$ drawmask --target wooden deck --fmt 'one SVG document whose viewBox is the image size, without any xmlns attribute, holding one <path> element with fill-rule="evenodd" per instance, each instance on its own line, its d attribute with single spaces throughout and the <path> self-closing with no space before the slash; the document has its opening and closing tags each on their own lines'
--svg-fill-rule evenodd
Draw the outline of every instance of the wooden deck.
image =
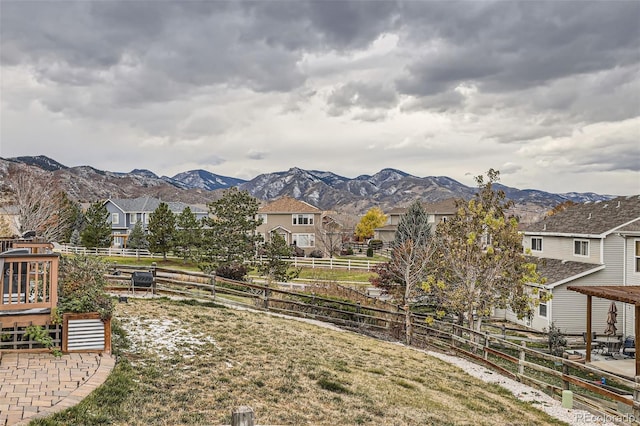
<svg viewBox="0 0 640 426">
<path fill-rule="evenodd" d="M 39 325 L 43 325 L 50 321 L 50 315 L 58 300 L 58 276 L 59 254 L 41 254 L 6 253 L 0 255 L 0 324 L 12 326 L 16 323 L 29 323 Z"/>
<path fill-rule="evenodd" d="M 610 373 L 625 377 L 630 380 L 634 380 L 635 374 L 635 358 L 629 358 L 627 359 L 604 360 L 594 361 L 588 364 L 588 365 Z"/>
</svg>

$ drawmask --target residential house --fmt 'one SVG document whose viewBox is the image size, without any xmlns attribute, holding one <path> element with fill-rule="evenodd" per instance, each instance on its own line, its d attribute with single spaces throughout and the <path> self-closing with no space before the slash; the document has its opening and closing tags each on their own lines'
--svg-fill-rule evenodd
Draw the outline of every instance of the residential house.
<svg viewBox="0 0 640 426">
<path fill-rule="evenodd" d="M 541 274 L 548 282 L 538 287 L 538 291 L 551 293 L 552 299 L 540 305 L 533 316 L 519 321 L 511 311 L 497 312 L 507 319 L 540 330 L 549 329 L 552 322 L 565 333 L 580 333 L 586 331 L 586 297 L 574 291 L 568 290 L 566 286 L 623 285 L 640 285 L 640 196 L 619 197 L 605 202 L 577 204 L 535 223 L 522 227 L 523 249 L 533 257 Z M 603 334 L 607 324 L 607 314 L 611 301 L 593 297 L 593 331 Z M 630 335 L 634 333 L 633 323 L 634 307 L 620 302 L 618 308 L 618 334 Z"/>
<path fill-rule="evenodd" d="M 322 223 L 322 211 L 312 205 L 288 196 L 284 196 L 259 207 L 257 215 L 262 220 L 262 224 L 258 226 L 257 231 L 262 234 L 265 241 L 269 241 L 271 233 L 275 232 L 283 237 L 288 244 L 296 246 L 304 251 L 306 256 L 315 250 L 325 250 L 317 245 L 321 238 L 316 238 L 321 231 Z"/>
<path fill-rule="evenodd" d="M 115 247 L 126 247 L 126 240 L 137 222 L 141 222 L 146 231 L 149 222 L 150 216 L 158 207 L 162 201 L 159 199 L 151 197 L 140 197 L 132 199 L 109 199 L 105 201 L 105 205 L 110 215 L 112 226 L 112 245 Z M 180 202 L 169 202 L 165 201 L 171 211 L 176 214 L 180 214 L 188 206 L 195 215 L 197 220 L 200 220 L 208 215 L 208 210 L 202 207 L 194 205 L 190 205 Z"/>
<path fill-rule="evenodd" d="M 455 215 L 457 210 L 455 197 L 435 202 L 424 202 L 423 207 L 428 215 L 428 220 L 432 227 L 432 232 L 434 231 L 437 224 Z M 388 212 L 387 223 L 382 227 L 374 229 L 374 239 L 382 240 L 385 243 L 394 241 L 396 232 L 401 219 L 407 213 L 407 208 L 395 208 Z"/>
</svg>

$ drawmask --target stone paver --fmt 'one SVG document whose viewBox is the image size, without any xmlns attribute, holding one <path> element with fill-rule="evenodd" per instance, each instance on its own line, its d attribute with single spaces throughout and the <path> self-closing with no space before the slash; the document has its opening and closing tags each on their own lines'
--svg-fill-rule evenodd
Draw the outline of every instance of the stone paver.
<svg viewBox="0 0 640 426">
<path fill-rule="evenodd" d="M 0 359 L 0 425 L 26 425 L 31 420 L 37 417 L 44 417 L 75 405 L 106 380 L 115 364 L 113 356 L 87 353 L 78 353 L 66 354 L 59 358 L 47 353 L 14 353 L 3 353 Z"/>
</svg>

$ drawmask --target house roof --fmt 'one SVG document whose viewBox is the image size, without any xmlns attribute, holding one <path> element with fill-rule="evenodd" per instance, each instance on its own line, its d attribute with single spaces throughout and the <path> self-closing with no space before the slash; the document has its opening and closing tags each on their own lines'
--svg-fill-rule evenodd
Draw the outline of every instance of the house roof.
<svg viewBox="0 0 640 426">
<path fill-rule="evenodd" d="M 531 257 L 529 259 L 538 265 L 536 269 L 539 274 L 547 280 L 545 286 L 549 288 L 553 288 L 559 285 L 572 281 L 576 279 L 595 272 L 604 268 L 604 265 L 555 259 Z"/>
<path fill-rule="evenodd" d="M 629 303 L 637 306 L 640 305 L 640 286 L 568 286 L 567 289 L 578 292 L 583 294 L 620 302 Z"/>
<path fill-rule="evenodd" d="M 262 206 L 258 209 L 258 213 L 321 213 L 321 210 L 303 201 L 287 196 L 282 197 Z"/>
<path fill-rule="evenodd" d="M 112 199 L 108 200 L 120 208 L 124 213 L 135 212 L 154 212 L 162 201 L 159 199 L 152 197 L 139 197 L 132 199 Z M 199 207 L 180 202 L 164 201 L 168 206 L 169 210 L 175 213 L 180 213 L 188 206 L 193 213 L 206 213 L 208 211 Z"/>
<path fill-rule="evenodd" d="M 430 214 L 435 214 L 452 215 L 457 212 L 457 208 L 456 203 L 459 200 L 455 198 L 448 198 L 448 199 L 432 202 L 423 202 L 422 205 L 425 211 Z M 402 215 L 406 213 L 408 206 L 403 208 L 395 208 L 390 210 L 388 214 L 398 215 Z"/>
<path fill-rule="evenodd" d="M 578 204 L 572 206 L 563 211 L 547 217 L 538 222 L 523 226 L 522 231 L 526 234 L 558 234 L 581 235 L 605 235 L 636 222 L 640 221 L 640 195 L 632 195 L 634 196 L 618 197 L 608 201 Z"/>
</svg>

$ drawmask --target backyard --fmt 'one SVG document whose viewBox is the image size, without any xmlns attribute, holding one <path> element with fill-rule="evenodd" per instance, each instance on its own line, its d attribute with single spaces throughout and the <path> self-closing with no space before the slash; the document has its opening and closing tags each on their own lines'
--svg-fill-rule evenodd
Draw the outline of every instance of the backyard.
<svg viewBox="0 0 640 426">
<path fill-rule="evenodd" d="M 116 305 L 116 322 L 128 335 L 128 339 L 113 337 L 119 361 L 107 382 L 78 406 L 47 419 L 31 422 L 36 425 L 77 424 L 125 424 L 130 425 L 163 424 L 229 424 L 233 408 L 248 404 L 255 410 L 257 424 L 312 424 L 477 425 L 512 424 L 527 425 L 563 424 L 515 397 L 505 389 L 473 378 L 458 368 L 423 353 L 392 343 L 382 342 L 353 333 L 261 313 L 242 311 L 210 304 L 204 305 L 191 301 L 176 301 L 163 298 L 150 300 L 134 300 Z"/>
</svg>

